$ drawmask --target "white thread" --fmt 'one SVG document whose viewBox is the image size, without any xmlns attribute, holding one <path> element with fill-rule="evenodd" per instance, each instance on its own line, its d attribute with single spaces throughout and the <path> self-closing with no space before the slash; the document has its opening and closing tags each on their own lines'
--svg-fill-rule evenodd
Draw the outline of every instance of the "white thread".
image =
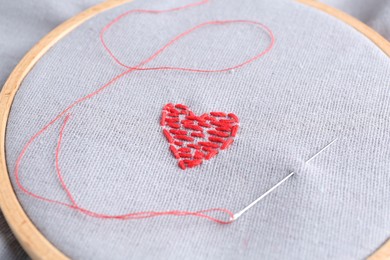
<svg viewBox="0 0 390 260">
<path fill-rule="evenodd" d="M 271 188 L 254 201 L 246 207 L 237 213 L 235 214 L 231 220 L 234 221 L 236 220 L 247 211 L 264 198 L 268 195 L 283 183 L 295 174 L 294 170 L 293 172 L 290 173 L 284 178 Z M 312 157 L 305 161 L 305 164 L 309 163 L 312 160 L 325 150 L 337 140 L 337 138 L 335 139 L 324 147 L 314 155 Z"/>
</svg>

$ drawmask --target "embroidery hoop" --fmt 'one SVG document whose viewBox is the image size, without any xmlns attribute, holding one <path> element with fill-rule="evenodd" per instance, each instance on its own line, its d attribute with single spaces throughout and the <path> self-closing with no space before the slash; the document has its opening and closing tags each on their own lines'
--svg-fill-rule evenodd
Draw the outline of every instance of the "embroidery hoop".
<svg viewBox="0 0 390 260">
<path fill-rule="evenodd" d="M 14 97 L 22 82 L 26 76 L 41 57 L 53 46 L 67 34 L 91 18 L 105 11 L 131 1 L 132 0 L 107 0 L 107 1 L 93 7 L 77 15 L 59 26 L 47 35 L 26 54 L 10 75 L 3 88 L 0 95 L 0 199 L 1 209 L 14 234 L 22 246 L 33 259 L 43 258 L 54 259 L 68 259 L 68 257 L 48 241 L 40 232 L 31 221 L 23 209 L 18 199 L 11 183 L 7 167 L 5 155 L 5 137 L 8 118 Z M 338 19 L 351 26 L 373 42 L 386 54 L 390 57 L 390 43 L 375 31 L 363 23 L 352 17 L 336 9 L 312 0 L 295 0 L 298 2 L 320 10 Z M 390 256 L 390 239 L 369 257 L 372 259 L 385 259 Z"/>
</svg>

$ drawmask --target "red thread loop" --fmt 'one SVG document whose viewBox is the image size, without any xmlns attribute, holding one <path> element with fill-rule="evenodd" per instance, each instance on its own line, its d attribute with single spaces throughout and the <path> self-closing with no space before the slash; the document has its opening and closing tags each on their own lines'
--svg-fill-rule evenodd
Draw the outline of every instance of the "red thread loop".
<svg viewBox="0 0 390 260">
<path fill-rule="evenodd" d="M 142 219 L 166 215 L 181 216 L 194 216 L 207 219 L 214 222 L 222 224 L 230 224 L 233 220 L 233 213 L 227 209 L 219 208 L 208 209 L 199 211 L 182 211 L 178 210 L 157 212 L 153 211 L 140 212 L 118 215 L 107 215 L 94 212 L 81 207 L 76 202 L 71 192 L 68 188 L 63 178 L 60 167 L 60 153 L 64 136 L 65 127 L 69 122 L 70 118 L 69 111 L 77 105 L 102 93 L 107 88 L 113 85 L 116 81 L 134 71 L 174 70 L 178 71 L 204 73 L 210 73 L 230 71 L 244 66 L 260 58 L 272 49 L 275 41 L 272 31 L 264 25 L 255 21 L 243 20 L 234 20 L 210 21 L 202 23 L 178 35 L 172 39 L 165 45 L 145 60 L 134 66 L 129 66 L 123 63 L 114 55 L 105 42 L 104 35 L 110 28 L 124 17 L 136 13 L 142 13 L 157 14 L 167 12 L 174 12 L 201 5 L 207 3 L 209 0 L 203 0 L 198 2 L 166 10 L 131 10 L 120 15 L 114 19 L 103 28 L 100 34 L 100 38 L 104 48 L 117 64 L 127 69 L 114 77 L 96 90 L 73 102 L 35 134 L 34 134 L 24 146 L 16 161 L 14 172 L 17 185 L 23 192 L 30 196 L 40 200 L 68 207 L 90 216 L 105 219 L 120 219 L 124 220 L 133 219 Z M 267 32 L 270 38 L 270 45 L 253 57 L 237 65 L 227 68 L 212 70 L 197 68 L 189 68 L 162 66 L 160 67 L 144 67 L 162 53 L 173 44 L 189 34 L 206 26 L 213 25 L 223 25 L 233 23 L 244 23 L 253 25 Z M 41 196 L 30 191 L 23 186 L 20 180 L 20 168 L 22 160 L 30 146 L 34 141 L 64 116 L 64 120 L 60 130 L 56 151 L 55 164 L 58 177 L 61 185 L 71 202 L 71 204 Z M 163 132 L 166 138 L 170 144 L 169 148 L 177 159 L 185 157 L 189 154 L 186 150 L 179 151 L 175 146 L 182 146 L 186 143 L 191 142 L 195 138 L 204 137 L 202 136 L 189 136 L 183 132 L 174 132 L 174 130 L 183 131 L 178 119 L 183 113 L 190 118 L 185 119 L 187 120 L 198 121 L 198 126 L 212 128 L 212 124 L 219 127 L 214 130 L 227 132 L 231 131 L 232 138 L 237 134 L 238 126 L 235 128 L 230 126 L 233 122 L 237 125 L 238 119 L 232 114 L 228 114 L 228 117 L 222 121 L 215 118 L 226 114 L 205 115 L 197 118 L 192 118 L 193 114 L 186 106 L 178 104 L 176 105 L 169 104 L 164 107 L 165 113 L 163 113 L 160 122 L 161 126 L 168 126 L 172 129 Z M 186 147 L 196 150 L 192 160 L 186 159 L 179 161 L 180 168 L 192 168 L 202 163 L 203 159 L 209 159 L 217 154 L 218 150 L 213 150 L 221 145 L 211 141 L 199 142 L 195 145 Z M 229 216 L 229 220 L 223 220 L 207 215 L 214 212 L 224 213 Z M 200 132 L 200 128 L 194 128 L 195 123 L 186 124 L 186 130 Z M 230 139 L 222 144 L 221 149 L 226 149 L 232 142 Z M 207 154 L 201 153 L 200 148 L 210 148 Z M 223 138 L 222 134 L 216 134 L 214 138 Z M 177 136 L 182 137 L 177 140 Z"/>
</svg>

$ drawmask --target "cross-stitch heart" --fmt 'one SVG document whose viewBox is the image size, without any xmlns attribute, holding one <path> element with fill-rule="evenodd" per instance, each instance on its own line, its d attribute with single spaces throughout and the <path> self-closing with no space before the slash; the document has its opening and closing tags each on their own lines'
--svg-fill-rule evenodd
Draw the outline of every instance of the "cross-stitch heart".
<svg viewBox="0 0 390 260">
<path fill-rule="evenodd" d="M 201 164 L 205 160 L 209 160 L 218 154 L 219 150 L 224 150 L 230 147 L 236 137 L 239 127 L 239 119 L 234 113 L 214 112 L 206 113 L 200 116 L 196 116 L 187 106 L 180 104 L 168 104 L 163 107 L 160 125 L 163 129 L 163 133 L 170 144 L 169 148 L 173 155 L 179 162 L 179 167 L 183 169 L 192 168 Z"/>
</svg>

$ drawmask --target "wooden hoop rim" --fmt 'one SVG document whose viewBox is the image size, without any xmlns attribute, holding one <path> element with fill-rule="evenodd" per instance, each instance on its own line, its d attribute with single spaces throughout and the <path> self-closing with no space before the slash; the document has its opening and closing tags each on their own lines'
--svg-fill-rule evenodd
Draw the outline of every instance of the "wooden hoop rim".
<svg viewBox="0 0 390 260">
<path fill-rule="evenodd" d="M 16 196 L 15 192 L 11 183 L 7 167 L 5 153 L 5 142 L 6 128 L 9 114 L 15 95 L 23 80 L 37 62 L 49 49 L 70 32 L 86 21 L 103 12 L 133 0 L 109 0 L 85 11 L 63 23 L 52 31 L 37 43 L 24 57 L 11 73 L 2 90 L 0 96 L 0 201 L 1 209 L 13 233 L 29 256 L 33 259 L 67 259 L 69 258 L 47 240 L 34 225 L 24 211 Z M 296 1 L 320 10 L 346 23 L 354 28 L 365 36 L 378 46 L 384 53 L 390 57 L 390 43 L 374 30 L 356 19 L 336 9 L 312 0 L 296 0 Z M 390 241 L 388 241 L 377 250 L 369 259 L 373 260 L 390 258 Z"/>
</svg>

